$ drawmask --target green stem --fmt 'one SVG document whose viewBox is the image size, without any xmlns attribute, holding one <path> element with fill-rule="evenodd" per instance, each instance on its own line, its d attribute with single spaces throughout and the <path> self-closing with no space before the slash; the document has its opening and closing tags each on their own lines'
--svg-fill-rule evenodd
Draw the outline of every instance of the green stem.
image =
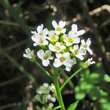
<svg viewBox="0 0 110 110">
<path fill-rule="evenodd" d="M 60 90 L 61 92 L 64 87 L 68 82 L 70 80 L 78 73 L 83 69 L 82 67 L 74 73 L 66 80 L 62 86 L 61 86 Z"/>
<path fill-rule="evenodd" d="M 60 90 L 58 78 L 58 69 L 55 68 L 54 71 L 54 80 L 53 78 L 55 86 L 57 95 L 57 97 L 60 107 L 61 105 L 61 110 L 66 110 L 63 102 L 62 96 Z"/>
<path fill-rule="evenodd" d="M 47 71 L 35 60 L 36 61 L 34 61 L 36 65 L 42 69 L 51 79 L 53 79 L 52 75 L 49 75 L 51 74 Z"/>
</svg>

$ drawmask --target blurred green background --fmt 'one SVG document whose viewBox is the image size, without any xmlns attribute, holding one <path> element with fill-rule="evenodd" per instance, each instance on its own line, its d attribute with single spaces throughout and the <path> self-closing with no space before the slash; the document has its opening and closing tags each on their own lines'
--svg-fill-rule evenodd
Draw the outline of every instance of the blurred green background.
<svg viewBox="0 0 110 110">
<path fill-rule="evenodd" d="M 49 29 L 53 29 L 51 23 L 53 19 L 57 21 L 62 20 L 67 21 L 66 27 L 68 31 L 71 29 L 71 24 L 76 23 L 79 29 L 85 29 L 86 33 L 80 37 L 86 40 L 87 38 L 91 38 L 92 42 L 91 48 L 94 52 L 93 57 L 96 63 L 96 64 L 89 67 L 88 69 L 84 70 L 74 77 L 64 89 L 62 92 L 66 108 L 72 103 L 76 100 L 80 100 L 80 101 L 76 110 L 110 110 L 110 0 L 0 0 L 0 110 L 37 110 L 35 106 L 40 104 L 33 98 L 36 94 L 36 89 L 45 82 L 52 83 L 52 80 L 38 67 L 27 59 L 23 58 L 24 50 L 28 47 L 35 50 L 35 54 L 40 47 L 33 47 L 31 39 L 31 31 L 36 29 L 37 25 L 44 24 L 44 28 L 45 27 Z M 83 64 L 80 61 L 79 64 L 75 65 L 75 68 L 72 68 L 71 72 L 67 73 L 62 73 L 59 79 L 61 85 L 64 81 L 69 76 L 79 68 Z M 85 56 L 85 60 L 91 57 L 90 55 Z M 48 66 L 47 70 L 52 72 L 52 69 Z M 41 62 L 36 56 L 37 61 Z M 55 105 L 58 103 L 56 101 Z"/>
</svg>

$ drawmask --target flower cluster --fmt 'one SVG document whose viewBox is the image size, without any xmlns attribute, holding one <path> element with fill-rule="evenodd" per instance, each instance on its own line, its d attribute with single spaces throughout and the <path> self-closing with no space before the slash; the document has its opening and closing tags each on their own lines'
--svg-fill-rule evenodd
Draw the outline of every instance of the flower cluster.
<svg viewBox="0 0 110 110">
<path fill-rule="evenodd" d="M 33 46 L 40 46 L 42 49 L 37 52 L 37 56 L 42 60 L 42 65 L 44 66 L 48 66 L 50 64 L 50 60 L 53 60 L 53 66 L 57 68 L 63 65 L 66 67 L 65 70 L 70 71 L 73 65 L 76 64 L 76 58 L 81 59 L 79 60 L 84 60 L 84 55 L 86 55 L 87 51 L 92 55 L 93 53 L 91 49 L 90 50 L 91 41 L 89 37 L 86 42 L 83 38 L 81 41 L 80 36 L 81 34 L 82 36 L 85 32 L 85 30 L 84 29 L 80 30 L 78 30 L 78 28 L 76 24 L 72 24 L 71 26 L 71 30 L 66 34 L 66 30 L 65 25 L 66 27 L 66 21 L 62 21 L 62 20 L 57 24 L 58 23 L 54 20 L 53 19 L 52 24 L 54 28 L 55 29 L 50 31 L 46 28 L 43 28 L 43 24 L 42 24 L 37 27 L 37 31 L 31 31 L 32 35 L 31 39 L 34 41 Z M 29 57 L 30 59 L 30 54 Z"/>
</svg>

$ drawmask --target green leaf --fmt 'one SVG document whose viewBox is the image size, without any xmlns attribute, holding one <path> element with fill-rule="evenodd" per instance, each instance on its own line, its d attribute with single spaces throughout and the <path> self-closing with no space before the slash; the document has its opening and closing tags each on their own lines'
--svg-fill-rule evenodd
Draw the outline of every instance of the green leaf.
<svg viewBox="0 0 110 110">
<path fill-rule="evenodd" d="M 104 81 L 109 82 L 110 82 L 110 78 L 106 73 L 104 76 Z"/>
<path fill-rule="evenodd" d="M 77 106 L 79 102 L 80 101 L 77 101 L 75 102 L 69 106 L 70 107 L 66 110 L 75 110 L 75 109 Z"/>
<path fill-rule="evenodd" d="M 90 76 L 90 78 L 91 82 L 96 84 L 100 82 L 103 78 L 103 75 L 99 73 L 92 73 Z"/>
<path fill-rule="evenodd" d="M 81 100 L 86 96 L 86 92 L 82 91 L 75 93 L 75 97 L 77 100 Z"/>
</svg>

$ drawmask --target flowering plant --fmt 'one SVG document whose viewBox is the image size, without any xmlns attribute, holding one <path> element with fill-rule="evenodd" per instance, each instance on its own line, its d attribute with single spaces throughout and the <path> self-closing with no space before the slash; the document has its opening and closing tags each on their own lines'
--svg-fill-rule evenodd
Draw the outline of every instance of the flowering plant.
<svg viewBox="0 0 110 110">
<path fill-rule="evenodd" d="M 54 20 L 53 19 L 52 24 L 55 29 L 50 31 L 46 28 L 43 28 L 43 24 L 42 24 L 37 27 L 37 31 L 31 31 L 32 35 L 31 39 L 34 41 L 33 46 L 40 46 L 41 48 L 37 53 L 38 58 L 40 58 L 42 62 L 42 65 L 46 67 L 50 65 L 54 71 L 54 74 L 52 75 L 47 71 L 36 61 L 33 49 L 32 51 L 28 48 L 25 50 L 27 53 L 22 55 L 27 58 L 31 61 L 34 62 L 53 80 L 55 88 L 53 92 L 54 92 L 59 103 L 59 106 L 52 109 L 53 108 L 47 107 L 51 110 L 54 110 L 60 108 L 62 109 L 60 110 L 65 110 L 65 108 L 62 97 L 61 92 L 61 91 L 71 78 L 73 78 L 77 73 L 91 65 L 95 63 L 96 62 L 92 61 L 92 58 L 87 60 L 88 61 L 84 62 L 83 66 L 69 77 L 60 88 L 59 86 L 58 77 L 60 74 L 59 68 L 62 67 L 64 68 L 61 71 L 67 70 L 65 71 L 70 71 L 73 66 L 77 63 L 77 58 L 81 60 L 84 60 L 84 55 L 86 55 L 88 50 L 91 56 L 93 53 L 91 49 L 90 50 L 91 41 L 89 37 L 85 43 L 85 40 L 83 39 L 81 40 L 79 36 L 84 34 L 85 32 L 85 30 L 83 29 L 78 31 L 78 28 L 76 24 L 72 24 L 71 29 L 72 30 L 67 33 L 69 34 L 66 34 L 66 28 L 64 28 L 66 25 L 66 21 L 62 21 L 62 20 L 57 24 L 58 23 Z M 75 106 L 77 102 L 73 103 L 68 109 L 69 110 L 75 110 L 76 107 Z M 45 102 L 46 105 L 46 99 L 44 102 Z"/>
</svg>

